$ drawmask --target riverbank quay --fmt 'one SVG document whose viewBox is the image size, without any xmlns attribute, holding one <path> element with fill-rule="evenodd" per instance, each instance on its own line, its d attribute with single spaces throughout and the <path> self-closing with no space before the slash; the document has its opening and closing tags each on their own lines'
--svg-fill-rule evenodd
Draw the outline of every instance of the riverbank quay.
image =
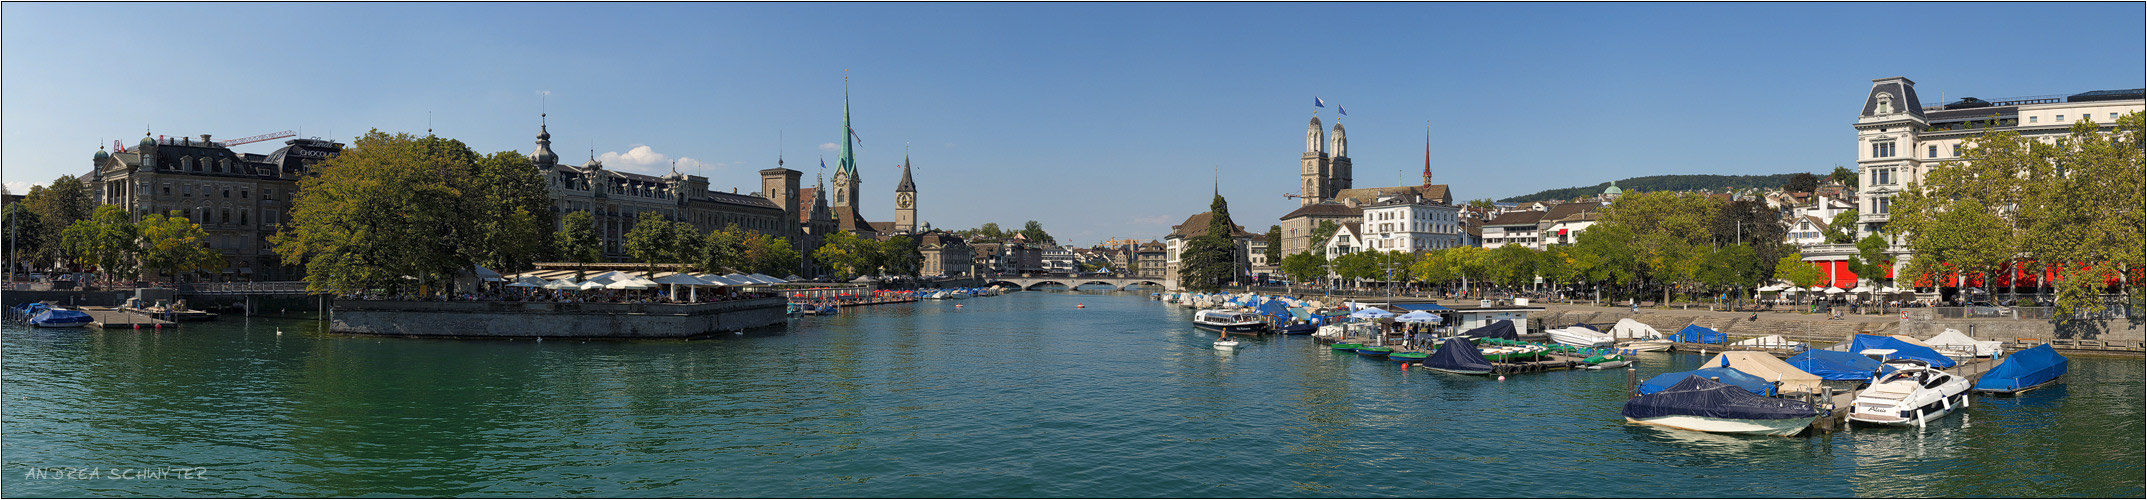
<svg viewBox="0 0 2147 500">
<path fill-rule="evenodd" d="M 2017 351 L 2045 343 L 2068 354 L 2140 356 L 2147 353 L 2147 343 L 2139 339 L 2141 323 L 2123 319 L 2102 320 L 2099 332 L 2063 330 L 2047 320 L 1990 318 L 1968 319 L 1939 319 L 1937 308 L 1911 308 L 1903 315 L 1851 315 L 1842 320 L 1828 320 L 1826 315 L 1789 312 L 1743 312 L 1641 308 L 1637 314 L 1631 308 L 1531 302 L 1545 309 L 1529 314 L 1528 322 L 1537 327 L 1555 327 L 1580 323 L 1606 328 L 1622 319 L 1633 319 L 1669 335 L 1688 325 L 1697 325 L 1725 333 L 1733 341 L 1778 334 L 1789 340 L 1809 343 L 1816 348 L 1852 340 L 1855 334 L 1902 335 L 1921 339 L 1931 337 L 1950 327 L 1976 339 L 2005 341 L 2004 350 Z M 1696 351 L 1706 346 L 1711 353 L 1724 349 L 1695 344 L 1681 349 Z"/>
<path fill-rule="evenodd" d="M 786 300 L 778 296 L 713 302 L 682 304 L 638 303 L 575 303 L 494 301 L 442 302 L 386 300 L 334 300 L 328 321 L 330 333 L 449 338 L 544 338 L 630 339 L 689 338 L 783 324 Z"/>
<path fill-rule="evenodd" d="M 178 328 L 180 324 L 176 322 L 158 319 L 151 315 L 120 310 L 116 308 L 91 306 L 78 308 L 77 310 L 89 315 L 92 319 L 90 326 L 108 329 L 147 329 Z"/>
</svg>

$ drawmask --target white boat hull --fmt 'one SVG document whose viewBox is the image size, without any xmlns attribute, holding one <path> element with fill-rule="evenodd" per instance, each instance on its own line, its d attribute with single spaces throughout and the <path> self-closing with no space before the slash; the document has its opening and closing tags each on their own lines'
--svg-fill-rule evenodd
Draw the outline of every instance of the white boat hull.
<svg viewBox="0 0 2147 500">
<path fill-rule="evenodd" d="M 1583 330 L 1579 331 L 1575 329 L 1554 329 L 1547 332 L 1552 341 L 1566 345 L 1587 348 L 1609 347 L 1616 341 L 1608 334 Z"/>
<path fill-rule="evenodd" d="M 1629 422 L 1660 426 L 1711 433 L 1746 434 L 1780 436 L 1793 436 L 1808 428 L 1817 416 L 1791 419 L 1737 419 L 1675 415 L 1642 419 L 1628 418 Z"/>
<path fill-rule="evenodd" d="M 1239 342 L 1233 341 L 1228 341 L 1224 342 L 1213 342 L 1213 348 L 1217 350 L 1233 350 L 1239 346 Z"/>
<path fill-rule="evenodd" d="M 1652 340 L 1646 340 L 1634 341 L 1619 345 L 1619 348 L 1626 349 L 1636 352 L 1666 352 L 1673 346 L 1673 342 L 1665 339 L 1656 339 Z"/>
</svg>

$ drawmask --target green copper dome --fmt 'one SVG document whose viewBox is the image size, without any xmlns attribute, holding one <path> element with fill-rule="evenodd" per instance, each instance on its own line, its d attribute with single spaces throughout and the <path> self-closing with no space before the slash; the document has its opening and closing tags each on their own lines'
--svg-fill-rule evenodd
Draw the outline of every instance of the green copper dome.
<svg viewBox="0 0 2147 500">
<path fill-rule="evenodd" d="M 103 160 L 108 158 L 109 154 L 102 148 L 101 148 L 94 154 L 93 159 L 98 160 Z"/>
<path fill-rule="evenodd" d="M 1604 190 L 1603 194 L 1608 195 L 1622 195 L 1622 190 L 1615 185 L 1615 181 L 1612 181 L 1609 187 Z"/>
<path fill-rule="evenodd" d="M 150 147 L 155 145 L 155 139 L 146 135 L 140 142 L 139 145 L 142 147 Z"/>
</svg>

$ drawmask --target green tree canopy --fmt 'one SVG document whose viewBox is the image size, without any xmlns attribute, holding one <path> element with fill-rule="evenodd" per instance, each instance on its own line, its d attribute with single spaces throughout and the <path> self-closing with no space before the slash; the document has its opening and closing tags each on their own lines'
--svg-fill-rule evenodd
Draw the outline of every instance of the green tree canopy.
<svg viewBox="0 0 2147 500">
<path fill-rule="evenodd" d="M 899 276 L 918 276 L 922 269 L 923 258 L 917 240 L 908 235 L 896 235 L 883 242 L 881 248 L 884 255 L 884 263 L 888 273 Z"/>
<path fill-rule="evenodd" d="M 304 262 L 311 290 L 345 293 L 376 289 L 410 291 L 425 285 L 445 285 L 458 273 L 468 271 L 482 252 L 481 220 L 488 217 L 470 200 L 482 200 L 474 171 L 481 158 L 459 141 L 431 136 L 391 135 L 374 130 L 358 138 L 350 148 L 313 166 L 312 174 L 302 180 L 291 210 L 290 224 L 270 239 L 284 262 Z"/>
<path fill-rule="evenodd" d="M 568 213 L 562 217 L 562 227 L 554 238 L 561 256 L 568 261 L 583 264 L 600 261 L 602 257 L 602 242 L 595 226 L 593 214 L 585 210 L 576 210 Z M 577 272 L 577 280 L 581 279 L 585 271 Z"/>
<path fill-rule="evenodd" d="M 108 277 L 116 276 L 131 277 L 136 269 L 141 251 L 139 240 L 139 229 L 133 222 L 126 208 L 119 205 L 102 205 L 95 209 L 90 219 L 76 221 L 63 230 L 61 237 L 62 244 L 70 254 L 97 267 L 100 273 Z"/>
<path fill-rule="evenodd" d="M 1325 276 L 1326 259 L 1322 255 L 1310 252 L 1301 252 L 1284 257 L 1280 262 L 1280 268 L 1290 281 L 1297 283 L 1312 282 Z"/>
<path fill-rule="evenodd" d="M 747 232 L 734 223 L 721 229 L 710 232 L 704 241 L 699 261 L 699 267 L 708 273 L 729 273 L 744 272 L 752 268 L 747 259 L 746 244 Z"/>
<path fill-rule="evenodd" d="M 1856 172 L 1845 167 L 1837 165 L 1827 178 L 1831 181 L 1837 182 L 1846 186 L 1852 189 L 1858 189 L 1860 183 L 1858 175 Z"/>
<path fill-rule="evenodd" d="M 185 272 L 222 267 L 225 262 L 222 255 L 207 246 L 208 236 L 201 226 L 188 219 L 178 210 L 171 210 L 168 215 L 149 214 L 137 224 L 143 249 L 141 261 L 144 270 L 169 275 L 175 275 Z"/>
<path fill-rule="evenodd" d="M 1278 265 L 1284 258 L 1282 251 L 1282 231 L 1279 225 L 1272 225 L 1266 234 L 1266 258 L 1269 263 Z"/>
<path fill-rule="evenodd" d="M 1825 241 L 1832 244 L 1849 244 L 1855 242 L 1857 231 L 1859 215 L 1857 210 L 1849 210 L 1838 214 L 1831 220 L 1825 230 Z"/>
<path fill-rule="evenodd" d="M 474 197 L 466 199 L 476 235 L 472 250 L 474 259 L 478 264 L 502 273 L 516 273 L 532 269 L 532 262 L 550 259 L 557 253 L 548 234 L 555 225 L 545 180 L 526 155 L 507 150 L 483 157 L 473 165 L 475 178 L 467 184 Z"/>
</svg>

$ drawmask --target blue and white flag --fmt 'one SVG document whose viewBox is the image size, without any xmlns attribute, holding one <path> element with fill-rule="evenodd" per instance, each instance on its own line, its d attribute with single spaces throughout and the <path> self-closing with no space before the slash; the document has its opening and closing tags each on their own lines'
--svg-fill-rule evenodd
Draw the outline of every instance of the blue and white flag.
<svg viewBox="0 0 2147 500">
<path fill-rule="evenodd" d="M 1339 114 L 1343 115 L 1347 115 L 1346 111 L 1346 107 L 1343 107 L 1338 105 L 1338 110 Z"/>
<path fill-rule="evenodd" d="M 820 158 L 820 168 L 824 170 L 826 167 L 824 157 Z"/>
<path fill-rule="evenodd" d="M 853 128 L 849 128 L 849 132 L 851 139 L 856 141 L 858 146 L 862 147 L 862 142 L 858 135 Z"/>
<path fill-rule="evenodd" d="M 1324 107 L 1324 101 L 1319 98 L 1315 95 L 1315 107 Z"/>
</svg>

